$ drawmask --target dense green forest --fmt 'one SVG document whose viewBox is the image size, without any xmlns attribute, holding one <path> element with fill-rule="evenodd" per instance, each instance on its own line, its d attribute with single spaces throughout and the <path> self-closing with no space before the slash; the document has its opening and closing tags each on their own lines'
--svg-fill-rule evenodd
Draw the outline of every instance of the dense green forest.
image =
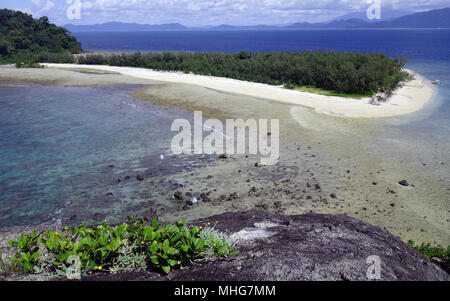
<svg viewBox="0 0 450 301">
<path fill-rule="evenodd" d="M 392 59 L 381 54 L 362 54 L 346 52 L 322 51 L 304 51 L 295 53 L 286 52 L 268 53 L 210 53 L 200 52 L 194 53 L 180 52 L 147 53 L 96 55 L 87 55 L 79 57 L 78 62 L 82 64 L 91 64 L 140 67 L 159 70 L 191 72 L 196 74 L 216 76 L 275 85 L 284 85 L 289 88 L 295 88 L 295 86 L 310 86 L 342 93 L 356 93 L 360 94 L 375 93 L 381 90 L 391 91 L 396 88 L 399 82 L 406 79 L 408 75 L 402 68 L 405 63 L 404 58 Z"/>
<path fill-rule="evenodd" d="M 22 60 L 34 60 L 39 61 L 48 60 L 73 62 L 75 58 L 70 54 L 82 52 L 81 44 L 77 41 L 75 37 L 71 36 L 67 29 L 55 25 L 50 23 L 47 17 L 42 17 L 39 19 L 34 19 L 31 15 L 16 11 L 5 9 L 0 9 L 0 62 L 16 62 Z"/>
</svg>

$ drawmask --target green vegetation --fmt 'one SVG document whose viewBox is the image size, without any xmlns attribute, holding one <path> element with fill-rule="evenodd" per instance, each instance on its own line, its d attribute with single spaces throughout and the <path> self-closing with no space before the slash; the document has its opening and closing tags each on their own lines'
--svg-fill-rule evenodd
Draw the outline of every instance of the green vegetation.
<svg viewBox="0 0 450 301">
<path fill-rule="evenodd" d="M 42 17 L 39 19 L 33 19 L 31 15 L 16 11 L 5 9 L 0 9 L 0 63 L 21 63 L 25 61 L 39 62 L 43 61 L 66 62 L 75 63 L 72 53 L 78 53 L 82 51 L 81 44 L 76 41 L 75 37 L 71 36 L 68 30 L 49 23 L 48 17 Z M 24 63 L 23 66 L 28 65 L 32 66 L 33 64 Z"/>
<path fill-rule="evenodd" d="M 78 59 L 79 64 L 139 67 L 167 71 L 178 71 L 203 75 L 223 77 L 274 85 L 283 85 L 287 88 L 304 87 L 315 87 L 323 93 L 336 93 L 336 95 L 354 94 L 367 96 L 380 91 L 390 91 L 395 89 L 400 81 L 407 79 L 408 75 L 402 68 L 405 63 L 404 58 L 392 59 L 381 54 L 362 54 L 346 52 L 322 51 L 305 51 L 293 53 L 288 52 L 268 53 L 250 53 L 242 52 L 238 54 L 228 53 L 209 53 L 199 52 L 195 53 L 179 52 L 117 54 L 103 55 L 96 54 L 82 56 Z"/>
<path fill-rule="evenodd" d="M 80 272 L 84 274 L 94 271 L 108 271 L 113 274 L 124 271 L 149 269 L 169 273 L 172 269 L 201 259 L 226 257 L 236 255 L 238 251 L 231 249 L 227 236 L 209 227 L 202 229 L 196 226 L 187 227 L 185 222 L 162 226 L 156 219 L 147 224 L 143 219 L 134 220 L 130 218 L 128 222 L 114 227 L 105 223 L 89 228 L 83 225 L 72 228 L 65 227 L 61 234 L 52 230 L 40 233 L 36 231 L 22 235 L 17 241 L 10 240 L 9 244 L 14 250 L 14 255 L 8 258 L 13 262 L 13 267 L 29 273 L 44 273 L 48 275 L 54 275 L 65 276 L 73 267 L 73 263 L 79 259 L 80 265 Z"/>
<path fill-rule="evenodd" d="M 450 247 L 449 245 L 446 249 L 439 247 L 433 246 L 432 247 L 430 243 L 426 244 L 422 243 L 420 246 L 416 245 L 415 241 L 409 239 L 408 244 L 408 245 L 412 247 L 422 254 L 425 258 L 429 259 L 433 258 L 433 257 L 442 259 L 448 262 L 450 259 Z"/>
<path fill-rule="evenodd" d="M 16 68 L 44 68 L 41 65 L 33 60 L 27 59 L 23 60 L 21 60 L 16 62 Z"/>
<path fill-rule="evenodd" d="M 374 94 L 370 92 L 364 93 L 352 94 L 340 93 L 335 91 L 327 90 L 310 86 L 296 87 L 295 85 L 292 89 L 298 90 L 298 91 L 316 94 L 327 96 L 333 96 L 349 98 L 363 98 L 370 97 Z"/>
</svg>

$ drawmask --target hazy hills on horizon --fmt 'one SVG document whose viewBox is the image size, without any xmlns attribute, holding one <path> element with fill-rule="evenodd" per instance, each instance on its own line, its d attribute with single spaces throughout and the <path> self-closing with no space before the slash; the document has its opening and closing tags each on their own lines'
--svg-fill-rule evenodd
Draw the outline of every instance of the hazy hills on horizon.
<svg viewBox="0 0 450 301">
<path fill-rule="evenodd" d="M 405 11 L 387 11 L 382 14 L 382 20 L 372 21 L 367 19 L 364 12 L 356 12 L 347 14 L 337 18 L 330 22 L 326 23 L 315 23 L 301 22 L 283 26 L 267 25 L 236 26 L 224 24 L 219 26 L 187 27 L 178 23 L 174 23 L 154 25 L 116 22 L 110 22 L 102 24 L 90 25 L 74 25 L 70 24 L 63 26 L 73 32 L 100 31 L 146 31 L 169 30 L 258 30 L 297 29 L 353 29 L 376 28 L 450 28 L 450 8 L 445 8 L 418 13 L 412 13 Z"/>
<path fill-rule="evenodd" d="M 330 23 L 334 21 L 339 21 L 353 19 L 359 19 L 367 22 L 372 23 L 383 21 L 389 21 L 408 15 L 414 14 L 414 12 L 405 10 L 395 10 L 391 9 L 383 8 L 381 12 L 381 19 L 379 20 L 369 20 L 367 17 L 367 12 L 365 11 L 358 11 L 347 13 L 343 15 L 333 19 Z"/>
</svg>

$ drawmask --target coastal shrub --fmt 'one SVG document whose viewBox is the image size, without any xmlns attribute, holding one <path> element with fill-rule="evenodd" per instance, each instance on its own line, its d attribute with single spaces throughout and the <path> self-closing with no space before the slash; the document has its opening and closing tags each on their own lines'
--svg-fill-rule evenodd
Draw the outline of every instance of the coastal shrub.
<svg viewBox="0 0 450 301">
<path fill-rule="evenodd" d="M 291 90 L 295 89 L 295 85 L 291 82 L 289 82 L 285 84 L 284 87 L 285 88 Z"/>
<path fill-rule="evenodd" d="M 205 240 L 205 241 L 209 242 L 206 248 L 201 253 L 203 257 L 209 258 L 213 258 L 217 255 L 224 256 L 228 256 L 230 251 L 231 250 L 226 247 L 231 244 L 228 235 L 214 228 L 215 227 L 206 226 L 200 233 L 200 238 Z"/>
<path fill-rule="evenodd" d="M 181 222 L 174 225 L 160 225 L 156 219 L 148 223 L 141 219 L 135 220 L 129 219 L 128 223 L 112 226 L 106 223 L 92 227 L 86 227 L 82 225 L 72 228 L 65 227 L 61 233 L 51 230 L 40 232 L 34 231 L 28 234 L 24 234 L 16 241 L 10 239 L 9 244 L 14 250 L 14 255 L 10 257 L 15 267 L 22 268 L 29 273 L 44 273 L 52 275 L 64 275 L 71 266 L 71 257 L 75 256 L 80 262 L 80 271 L 84 274 L 94 271 L 107 271 L 114 273 L 122 271 L 151 269 L 168 273 L 174 268 L 208 257 L 221 258 L 235 255 L 239 252 L 231 248 L 226 235 L 217 231 L 203 230 L 199 226 L 187 227 L 185 222 Z"/>
<path fill-rule="evenodd" d="M 36 61 L 40 63 L 55 63 L 72 64 L 76 63 L 76 60 L 74 55 L 69 52 L 54 53 L 48 52 L 40 52 L 34 56 Z"/>
<path fill-rule="evenodd" d="M 23 60 L 20 60 L 16 62 L 16 68 L 43 68 L 41 65 L 34 60 L 32 59 L 27 59 Z"/>
<path fill-rule="evenodd" d="M 408 79 L 408 73 L 402 70 L 407 60 L 403 57 L 393 59 L 381 54 L 368 53 L 364 54 L 346 52 L 324 51 L 303 51 L 293 53 L 289 52 L 229 53 L 213 52 L 173 52 L 151 53 L 113 54 L 104 55 L 100 54 L 83 55 L 79 59 L 79 64 L 88 64 L 139 67 L 163 71 L 177 71 L 202 75 L 224 77 L 273 85 L 284 85 L 289 88 L 309 86 L 339 93 L 371 95 L 380 91 L 393 91 L 400 82 Z"/>
<path fill-rule="evenodd" d="M 422 254 L 425 258 L 429 259 L 433 258 L 433 257 L 442 259 L 448 262 L 450 259 L 450 245 L 445 249 L 440 247 L 434 246 L 433 247 L 430 243 L 426 244 L 422 243 L 421 245 L 416 245 L 416 242 L 412 240 L 408 240 L 408 245 L 412 247 Z"/>
<path fill-rule="evenodd" d="M 79 64 L 94 65 L 105 65 L 109 64 L 109 58 L 106 56 L 98 54 L 93 54 L 89 55 L 85 55 L 81 56 L 78 58 L 78 62 Z"/>
<path fill-rule="evenodd" d="M 119 250 L 119 255 L 113 260 L 113 264 L 111 268 L 110 267 L 110 272 L 113 274 L 124 271 L 143 271 L 147 269 L 147 257 L 145 252 L 140 252 L 135 250 L 139 250 L 139 245 L 134 244 L 129 246 L 122 246 Z"/>
</svg>

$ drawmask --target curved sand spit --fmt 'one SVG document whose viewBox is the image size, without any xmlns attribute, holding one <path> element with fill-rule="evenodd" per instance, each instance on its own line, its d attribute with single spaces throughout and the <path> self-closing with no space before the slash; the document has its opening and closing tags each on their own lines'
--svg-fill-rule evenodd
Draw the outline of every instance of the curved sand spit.
<svg viewBox="0 0 450 301">
<path fill-rule="evenodd" d="M 225 78 L 213 77 L 182 73 L 180 72 L 163 72 L 140 68 L 93 65 L 51 64 L 42 64 L 48 67 L 54 68 L 75 69 L 91 69 L 119 73 L 123 75 L 144 79 L 197 85 L 203 87 L 231 93 L 239 94 L 313 108 L 316 112 L 334 116 L 358 118 L 390 117 L 412 113 L 421 109 L 426 103 L 432 99 L 434 90 L 430 82 L 423 77 L 416 74 L 414 79 L 395 91 L 394 95 L 386 102 L 379 105 L 374 105 L 370 104 L 370 98 L 356 99 L 325 96 L 297 91 L 289 90 L 279 87 Z"/>
</svg>

